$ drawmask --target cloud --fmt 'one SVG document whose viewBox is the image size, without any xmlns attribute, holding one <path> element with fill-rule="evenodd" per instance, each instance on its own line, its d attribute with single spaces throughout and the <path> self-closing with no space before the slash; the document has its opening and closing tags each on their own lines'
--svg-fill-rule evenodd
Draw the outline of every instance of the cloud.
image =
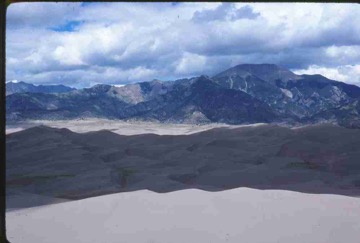
<svg viewBox="0 0 360 243">
<path fill-rule="evenodd" d="M 87 86 L 93 83 L 127 83 L 147 80 L 189 77 L 202 74 L 211 76 L 232 66 L 242 63 L 273 63 L 295 70 L 317 70 L 332 73 L 337 72 L 344 82 L 359 83 L 353 78 L 343 78 L 346 72 L 357 74 L 355 69 L 347 67 L 360 65 L 360 8 L 357 4 L 283 3 L 182 3 L 178 4 L 166 3 L 93 3 L 89 4 L 77 3 L 42 3 L 18 3 L 10 5 L 7 14 L 6 58 L 7 80 L 20 80 L 36 83 L 59 83 L 78 86 Z"/>
<path fill-rule="evenodd" d="M 203 71 L 205 67 L 206 63 L 206 57 L 195 54 L 189 53 L 184 53 L 183 57 L 179 61 L 176 66 L 175 72 L 176 74 L 185 75 L 190 73 L 195 74 L 201 74 Z"/>
<path fill-rule="evenodd" d="M 253 11 L 253 9 L 248 5 L 241 7 L 238 9 L 234 3 L 223 3 L 214 9 L 200 11 L 196 11 L 193 16 L 192 20 L 196 22 L 200 22 L 219 21 L 223 21 L 227 20 L 231 21 L 235 21 L 239 19 L 255 19 L 260 16 L 260 14 Z"/>
<path fill-rule="evenodd" d="M 295 70 L 293 71 L 297 74 L 320 74 L 328 78 L 333 80 L 342 81 L 347 83 L 356 85 L 360 86 L 360 65 L 349 65 L 339 66 L 334 68 L 330 68 L 313 65 L 306 69 Z"/>
<path fill-rule="evenodd" d="M 17 3 L 11 4 L 7 10 L 7 28 L 15 29 L 19 28 L 30 27 L 40 28 L 63 24 L 68 20 L 74 18 L 74 16 L 78 15 L 81 10 L 81 3 L 45 3 L 37 2 L 32 3 Z"/>
</svg>

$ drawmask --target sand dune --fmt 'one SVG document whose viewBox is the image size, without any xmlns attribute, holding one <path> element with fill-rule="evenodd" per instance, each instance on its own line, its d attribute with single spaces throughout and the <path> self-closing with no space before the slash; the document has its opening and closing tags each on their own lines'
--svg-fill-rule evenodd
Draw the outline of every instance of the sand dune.
<svg viewBox="0 0 360 243">
<path fill-rule="evenodd" d="M 165 127 L 153 133 L 143 132 L 148 128 L 137 130 L 138 125 L 128 130 L 132 135 L 122 134 L 122 128 L 115 131 L 111 129 L 96 130 L 93 123 L 89 132 L 79 131 L 81 126 L 70 129 L 42 126 L 31 127 L 24 130 L 8 134 L 6 143 L 7 155 L 7 209 L 6 218 L 8 239 L 12 242 L 76 242 L 154 242 L 159 243 L 194 242 L 198 243 L 219 242 L 335 243 L 339 242 L 356 243 L 360 236 L 360 160 L 360 130 L 344 128 L 325 124 L 291 129 L 274 125 L 263 124 L 233 127 L 191 128 L 167 131 Z"/>
<path fill-rule="evenodd" d="M 282 189 L 313 193 L 326 193 L 359 196 L 360 192 L 360 150 L 360 131 L 329 125 L 320 125 L 294 129 L 270 125 L 257 125 L 259 126 L 229 127 L 220 127 L 197 133 L 182 135 L 139 134 L 130 136 L 120 135 L 107 130 L 95 131 L 84 133 L 76 133 L 69 130 L 40 126 L 7 135 L 7 187 L 8 193 L 24 192 L 54 198 L 73 200 L 113 193 L 146 189 L 158 192 L 167 192 L 189 188 L 197 188 L 210 191 L 218 191 L 240 187 L 249 187 L 261 189 Z M 12 202 L 7 207 L 12 208 Z"/>
<path fill-rule="evenodd" d="M 246 188 L 240 188 L 219 192 L 209 192 L 191 189 L 162 194 L 151 192 L 146 190 L 109 195 L 29 209 L 7 212 L 7 235 L 11 243 L 22 243 L 26 239 L 27 243 L 98 242 L 116 243 L 121 242 L 135 242 L 178 243 L 189 242 L 204 243 L 215 242 L 290 243 L 336 243 L 340 242 L 357 243 L 360 236 L 360 200 L 356 198 L 334 195 L 322 195 L 308 194 L 286 191 L 270 190 L 264 191 Z"/>
</svg>

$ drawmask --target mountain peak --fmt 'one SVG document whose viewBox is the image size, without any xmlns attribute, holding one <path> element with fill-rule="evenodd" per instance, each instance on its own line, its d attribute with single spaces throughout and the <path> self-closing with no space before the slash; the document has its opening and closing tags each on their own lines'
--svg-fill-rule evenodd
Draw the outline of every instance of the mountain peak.
<svg viewBox="0 0 360 243">
<path fill-rule="evenodd" d="M 14 80 L 6 82 L 6 84 L 20 84 L 33 85 L 28 83 L 27 83 L 23 81 Z"/>
<path fill-rule="evenodd" d="M 205 84 L 214 83 L 209 77 L 205 75 L 202 75 L 198 77 L 192 79 L 192 83 L 193 85 L 195 84 L 199 85 L 197 84 Z"/>
<path fill-rule="evenodd" d="M 89 88 L 87 88 L 83 89 L 91 92 L 97 92 L 104 93 L 110 90 L 112 86 L 111 85 L 103 84 L 97 84 L 93 86 Z"/>
<path fill-rule="evenodd" d="M 280 80 L 286 82 L 292 80 L 300 79 L 300 77 L 289 70 L 280 66 L 273 64 L 240 64 L 235 66 L 220 73 L 214 76 L 214 78 L 217 78 L 229 76 L 249 76 L 247 75 L 255 76 L 263 80 L 268 82 L 273 83 L 277 80 Z"/>
</svg>

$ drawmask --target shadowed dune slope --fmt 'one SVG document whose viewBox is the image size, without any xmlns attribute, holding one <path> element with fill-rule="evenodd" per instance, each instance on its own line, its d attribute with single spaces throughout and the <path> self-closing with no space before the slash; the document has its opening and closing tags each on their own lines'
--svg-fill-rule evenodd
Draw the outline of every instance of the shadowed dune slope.
<svg viewBox="0 0 360 243">
<path fill-rule="evenodd" d="M 240 187 L 249 187 L 261 189 L 284 189 L 314 193 L 329 193 L 359 196 L 360 189 L 360 130 L 344 128 L 332 125 L 317 125 L 293 129 L 272 125 L 261 125 L 233 128 L 216 128 L 188 135 L 167 135 L 145 134 L 128 136 L 116 134 L 106 130 L 84 133 L 76 133 L 69 130 L 40 126 L 7 135 L 6 147 L 7 151 L 7 194 L 27 193 L 62 199 L 79 199 L 112 193 L 145 189 L 157 192 L 167 192 L 189 188 L 197 188 L 210 191 L 216 191 Z M 12 207 L 11 199 L 7 207 Z"/>
</svg>

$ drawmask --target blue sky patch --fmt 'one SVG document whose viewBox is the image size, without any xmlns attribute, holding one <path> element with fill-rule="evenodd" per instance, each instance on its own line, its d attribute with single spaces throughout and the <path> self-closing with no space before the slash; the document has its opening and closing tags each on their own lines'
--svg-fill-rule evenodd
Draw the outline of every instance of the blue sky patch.
<svg viewBox="0 0 360 243">
<path fill-rule="evenodd" d="M 69 21 L 65 23 L 65 24 L 50 28 L 52 30 L 59 32 L 71 32 L 75 31 L 77 27 L 81 25 L 84 21 Z"/>
</svg>

